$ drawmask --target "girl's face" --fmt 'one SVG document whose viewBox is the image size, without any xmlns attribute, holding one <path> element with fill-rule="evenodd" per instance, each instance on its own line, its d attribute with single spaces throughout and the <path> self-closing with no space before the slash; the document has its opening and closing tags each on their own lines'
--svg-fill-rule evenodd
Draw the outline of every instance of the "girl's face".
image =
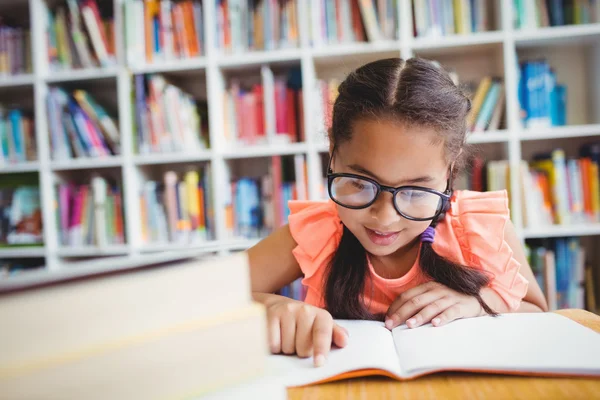
<svg viewBox="0 0 600 400">
<path fill-rule="evenodd" d="M 334 173 L 350 173 L 365 176 L 375 180 L 381 185 L 396 187 L 407 185 L 426 187 L 442 192 L 446 189 L 449 167 L 445 157 L 443 141 L 439 140 L 433 130 L 427 128 L 411 127 L 393 121 L 364 119 L 356 122 L 353 127 L 352 138 L 338 146 L 334 155 L 332 167 Z M 369 253 L 376 256 L 388 256 L 403 248 L 424 231 L 432 221 L 411 221 L 398 214 L 392 203 L 392 194 L 382 191 L 372 205 L 364 209 L 350 209 L 337 205 L 340 218 L 346 227 L 354 234 Z"/>
</svg>

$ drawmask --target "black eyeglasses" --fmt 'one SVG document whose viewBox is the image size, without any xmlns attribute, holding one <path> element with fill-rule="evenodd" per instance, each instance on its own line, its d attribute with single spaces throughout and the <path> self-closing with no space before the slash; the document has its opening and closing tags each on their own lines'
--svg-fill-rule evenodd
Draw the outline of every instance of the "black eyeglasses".
<svg viewBox="0 0 600 400">
<path fill-rule="evenodd" d="M 417 186 L 411 186 L 391 187 L 382 185 L 373 179 L 356 174 L 344 173 L 333 173 L 331 166 L 332 160 L 331 156 L 327 175 L 329 196 L 334 202 L 346 208 L 353 209 L 363 209 L 372 205 L 382 191 L 393 193 L 393 205 L 396 211 L 404 218 L 415 221 L 424 221 L 436 219 L 447 207 L 451 196 L 451 171 L 448 179 L 446 191 L 443 193 L 433 189 Z"/>
</svg>

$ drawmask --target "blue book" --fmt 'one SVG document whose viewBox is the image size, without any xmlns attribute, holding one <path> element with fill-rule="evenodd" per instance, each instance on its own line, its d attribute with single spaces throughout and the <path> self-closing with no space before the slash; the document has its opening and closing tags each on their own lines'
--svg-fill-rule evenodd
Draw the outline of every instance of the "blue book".
<svg viewBox="0 0 600 400">
<path fill-rule="evenodd" d="M 25 152 L 24 147 L 24 134 L 22 128 L 22 114 L 20 110 L 11 110 L 8 116 L 11 123 L 12 130 L 12 134 L 15 148 L 15 156 L 19 162 L 25 162 L 26 160 Z"/>
<path fill-rule="evenodd" d="M 551 26 L 560 26 L 564 25 L 564 16 L 562 0 L 549 0 L 548 8 L 550 16 L 550 20 Z"/>
<path fill-rule="evenodd" d="M 580 282 L 578 282 L 577 271 L 578 260 L 579 258 L 580 244 L 578 238 L 568 238 L 568 264 L 570 272 L 569 278 L 568 289 L 568 302 L 567 307 L 572 308 L 577 307 L 577 303 L 578 289 Z"/>
<path fill-rule="evenodd" d="M 551 121 L 553 126 L 565 126 L 567 123 L 566 112 L 567 90 L 566 86 L 557 84 L 551 94 L 551 107 L 553 110 L 555 119 Z"/>
<path fill-rule="evenodd" d="M 160 44 L 160 24 L 159 19 L 155 17 L 153 20 L 154 46 L 154 54 L 156 54 L 157 55 L 161 53 Z"/>
<path fill-rule="evenodd" d="M 569 258 L 565 239 L 556 239 L 556 277 L 557 293 L 559 297 L 559 308 L 566 308 L 565 302 L 568 294 L 569 280 L 570 275 Z"/>
<path fill-rule="evenodd" d="M 470 17 L 471 27 L 472 32 L 478 32 L 477 27 L 478 29 L 477 22 L 477 17 L 478 13 L 477 8 L 477 1 L 475 0 L 469 0 L 470 2 L 470 9 L 471 13 Z"/>
</svg>

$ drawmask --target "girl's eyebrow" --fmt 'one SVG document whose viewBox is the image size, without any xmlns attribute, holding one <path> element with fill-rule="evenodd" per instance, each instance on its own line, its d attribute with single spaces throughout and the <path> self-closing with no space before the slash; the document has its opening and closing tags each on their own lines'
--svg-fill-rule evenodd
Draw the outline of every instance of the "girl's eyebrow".
<svg viewBox="0 0 600 400">
<path fill-rule="evenodd" d="M 365 174 L 379 182 L 381 181 L 375 174 L 371 172 L 367 169 L 359 165 L 355 164 L 347 165 L 348 168 L 353 170 L 358 173 Z M 404 185 L 409 184 L 425 183 L 429 183 L 435 180 L 433 177 L 426 175 L 418 177 L 404 180 L 402 183 Z"/>
</svg>

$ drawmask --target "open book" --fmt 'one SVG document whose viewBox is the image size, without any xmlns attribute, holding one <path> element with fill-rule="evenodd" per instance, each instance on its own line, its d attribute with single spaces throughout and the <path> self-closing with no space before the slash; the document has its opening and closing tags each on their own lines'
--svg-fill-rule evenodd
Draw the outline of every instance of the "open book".
<svg viewBox="0 0 600 400">
<path fill-rule="evenodd" d="M 600 334 L 558 314 L 550 313 L 529 313 L 525 314 L 505 314 L 498 317 L 484 317 L 459 320 L 441 327 L 434 327 L 429 324 L 412 330 L 403 325 L 390 332 L 381 322 L 340 320 L 336 322 L 348 329 L 350 335 L 348 345 L 342 349 L 333 348 L 324 367 L 314 368 L 312 358 L 302 359 L 295 356 L 272 355 L 270 362 L 280 374 L 286 386 L 300 386 L 361 376 L 381 375 L 400 380 L 409 379 L 440 371 L 462 371 L 534 375 L 600 376 Z"/>
</svg>

